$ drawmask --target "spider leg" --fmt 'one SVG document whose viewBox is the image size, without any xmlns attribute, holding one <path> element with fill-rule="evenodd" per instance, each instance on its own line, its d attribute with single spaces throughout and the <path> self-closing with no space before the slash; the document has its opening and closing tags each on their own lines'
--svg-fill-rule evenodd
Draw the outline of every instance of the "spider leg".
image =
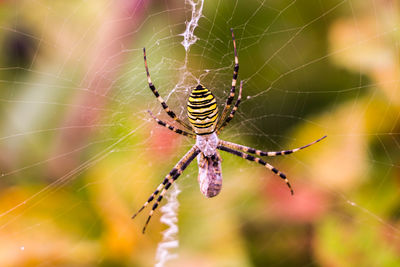
<svg viewBox="0 0 400 267">
<path fill-rule="evenodd" d="M 226 147 L 222 145 L 218 145 L 217 148 L 221 150 L 238 156 L 250 161 L 254 161 L 264 166 L 280 177 L 280 178 L 284 180 L 290 190 L 293 196 L 294 192 L 285 174 L 281 172 L 277 169 L 271 165 L 260 158 L 256 157 L 253 156 L 246 153 L 242 152 Z"/>
<path fill-rule="evenodd" d="M 239 150 L 243 152 L 255 154 L 259 156 L 267 156 L 271 157 L 281 155 L 285 155 L 293 153 L 308 147 L 322 140 L 327 137 L 326 135 L 306 145 L 293 149 L 289 150 L 275 151 L 271 151 L 267 152 L 263 151 L 253 148 L 237 144 L 222 140 L 218 140 L 221 145 L 231 149 Z"/>
<path fill-rule="evenodd" d="M 161 104 L 163 108 L 169 116 L 181 125 L 187 129 L 191 130 L 191 127 L 176 116 L 176 115 L 168 106 L 164 100 L 160 95 L 153 84 L 151 79 L 148 67 L 147 61 L 146 52 L 145 48 L 143 48 L 144 57 L 144 61 L 146 72 L 149 88 L 150 88 L 157 99 Z"/>
<path fill-rule="evenodd" d="M 207 162 L 207 160 L 203 154 L 200 154 L 198 161 L 198 164 L 199 168 L 204 168 Z"/>
<path fill-rule="evenodd" d="M 153 201 L 155 197 L 156 197 L 169 181 L 173 181 L 172 180 L 178 169 L 180 169 L 182 164 L 185 157 L 183 157 L 177 164 L 164 179 L 162 183 L 160 183 L 158 187 L 156 189 L 150 196 L 148 199 L 142 206 L 131 218 L 134 219 L 147 205 Z"/>
<path fill-rule="evenodd" d="M 239 63 L 237 53 L 235 38 L 232 27 L 231 29 L 232 37 L 234 49 L 235 61 L 234 69 L 233 74 L 232 84 L 230 93 L 228 97 L 218 124 L 220 125 L 221 124 L 225 121 L 225 117 L 226 117 L 229 111 L 230 107 L 235 95 L 235 89 L 238 75 L 239 67 Z"/>
<path fill-rule="evenodd" d="M 145 233 L 146 228 L 155 210 L 156 210 L 164 195 L 169 188 L 176 180 L 186 168 L 200 152 L 197 146 L 193 146 L 181 159 L 164 179 L 164 180 L 151 195 L 145 203 L 132 217 L 132 219 L 136 217 L 149 203 L 153 201 L 156 196 L 160 193 L 157 199 L 150 212 L 145 224 L 143 228 L 143 233 Z"/>
<path fill-rule="evenodd" d="M 219 134 L 222 130 L 233 118 L 238 108 L 241 101 L 242 92 L 243 82 L 244 81 L 241 81 L 240 86 L 239 94 L 234 106 L 229 115 L 226 119 L 221 125 L 217 131 L 217 135 L 219 135 Z"/>
<path fill-rule="evenodd" d="M 183 136 L 188 136 L 193 138 L 197 138 L 196 137 L 194 134 L 184 131 L 173 126 L 161 120 L 154 116 L 150 110 L 148 110 L 148 112 L 153 119 L 160 125 L 165 127 L 170 130 L 178 134 L 185 135 Z"/>
<path fill-rule="evenodd" d="M 160 192 L 171 177 L 171 173 L 167 175 L 164 180 L 151 195 L 148 199 L 142 206 L 131 218 L 133 219 L 150 203 L 151 203 L 158 194 Z"/>
<path fill-rule="evenodd" d="M 169 181 L 173 181 L 172 180 L 174 176 L 184 163 L 184 161 L 189 153 L 192 152 L 193 148 L 175 165 L 175 166 L 170 172 L 164 179 L 162 183 L 160 183 L 156 190 L 152 193 L 148 199 L 143 205 L 132 217 L 133 220 L 147 205 L 153 201 L 155 197 L 156 197 Z"/>
</svg>

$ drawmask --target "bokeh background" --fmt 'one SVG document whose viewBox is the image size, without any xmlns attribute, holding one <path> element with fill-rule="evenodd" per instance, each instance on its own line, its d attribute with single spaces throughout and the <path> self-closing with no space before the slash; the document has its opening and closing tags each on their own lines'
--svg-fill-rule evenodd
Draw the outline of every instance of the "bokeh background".
<svg viewBox="0 0 400 267">
<path fill-rule="evenodd" d="M 137 0 L 59 1 L 46 0 L 26 1 L 2 0 L 0 6 L 0 266 L 153 266 L 158 244 L 166 227 L 160 220 L 160 211 L 154 216 L 145 236 L 141 232 L 148 210 L 133 220 L 129 219 L 184 153 L 193 145 L 193 141 L 157 126 L 147 113 L 147 108 L 163 120 L 169 120 L 147 86 L 141 48 L 146 46 L 153 81 L 175 112 L 184 118 L 187 95 L 198 81 L 212 89 L 222 107 L 230 87 L 233 64 L 233 49 L 229 28 L 233 28 L 237 38 L 240 67 L 239 79 L 244 81 L 244 99 L 235 119 L 220 138 L 265 150 L 289 149 L 306 144 L 326 134 L 327 139 L 299 153 L 267 160 L 288 175 L 296 193 L 292 197 L 284 182 L 261 166 L 222 152 L 224 184 L 220 195 L 212 199 L 203 198 L 198 188 L 196 163 L 192 164 L 179 179 L 179 238 L 178 258 L 170 262 L 170 266 L 400 266 L 400 199 L 399 195 L 400 139 L 400 68 L 399 43 L 400 3 L 393 0 L 333 0 L 205 1 L 195 34 L 198 38 L 187 53 L 182 45 L 183 33 L 192 16 L 191 1 L 141 1 Z"/>
</svg>

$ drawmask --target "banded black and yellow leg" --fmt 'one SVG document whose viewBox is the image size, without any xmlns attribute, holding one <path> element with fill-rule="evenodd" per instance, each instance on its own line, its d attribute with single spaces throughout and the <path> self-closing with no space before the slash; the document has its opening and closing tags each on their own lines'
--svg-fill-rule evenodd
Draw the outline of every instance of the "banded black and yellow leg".
<svg viewBox="0 0 400 267">
<path fill-rule="evenodd" d="M 148 83 L 149 86 L 151 90 L 161 104 L 163 108 L 169 116 L 184 127 L 189 130 L 191 130 L 191 127 L 176 116 L 176 115 L 168 106 L 164 100 L 160 95 L 152 82 L 149 71 L 147 62 L 146 51 L 144 47 L 143 49 L 144 57 L 144 61 L 146 72 Z"/>
<path fill-rule="evenodd" d="M 164 187 L 170 177 L 167 176 L 164 180 L 151 195 L 148 199 L 142 206 L 131 218 L 134 219 L 146 206 L 154 200 L 154 199 Z"/>
<path fill-rule="evenodd" d="M 235 95 L 235 89 L 237 81 L 238 74 L 239 68 L 239 64 L 236 46 L 235 36 L 234 35 L 232 27 L 231 29 L 232 37 L 234 49 L 235 62 L 232 81 L 231 90 L 223 110 L 221 114 L 220 120 L 217 127 L 218 129 L 225 120 L 225 116 L 226 117 L 228 113 L 233 100 Z"/>
<path fill-rule="evenodd" d="M 172 178 L 174 179 L 170 182 L 168 182 L 162 190 L 156 201 L 151 210 L 149 213 L 148 217 L 142 231 L 143 235 L 144 234 L 147 227 L 153 214 L 158 207 L 165 194 L 169 188 L 178 177 L 180 176 L 181 172 Z"/>
<path fill-rule="evenodd" d="M 160 192 L 165 186 L 168 182 L 172 182 L 174 177 L 182 167 L 183 166 L 185 165 L 186 161 L 187 158 L 190 153 L 193 153 L 195 147 L 193 147 L 175 166 L 166 177 L 165 177 L 163 181 L 151 195 L 147 201 L 144 204 L 132 217 L 133 220 L 149 203 L 151 203 L 154 199 Z M 197 152 L 196 156 L 199 153 Z"/>
<path fill-rule="evenodd" d="M 173 126 L 169 124 L 168 123 L 161 120 L 154 116 L 150 110 L 148 110 L 148 112 L 153 119 L 160 125 L 165 127 L 170 130 L 178 134 L 185 135 L 183 136 L 188 136 L 195 139 L 197 137 L 194 134 L 184 131 Z"/>
<path fill-rule="evenodd" d="M 237 144 L 222 140 L 219 140 L 219 144 L 229 148 L 239 150 L 244 152 L 249 153 L 255 154 L 259 156 L 267 156 L 271 157 L 281 155 L 285 155 L 297 152 L 298 151 L 308 147 L 322 140 L 327 137 L 326 135 L 308 144 L 295 149 L 278 151 L 272 151 L 268 152 L 245 146 Z"/>
<path fill-rule="evenodd" d="M 239 94 L 234 106 L 229 115 L 226 119 L 221 125 L 217 131 L 218 136 L 219 134 L 223 129 L 233 118 L 240 104 L 241 100 L 242 93 L 243 81 L 241 81 L 240 86 Z"/>
<path fill-rule="evenodd" d="M 219 144 L 217 148 L 221 150 L 238 156 L 243 158 L 247 160 L 256 162 L 264 166 L 273 172 L 285 181 L 290 190 L 293 196 L 294 192 L 285 174 L 281 172 L 277 169 L 271 165 L 260 158 L 256 157 L 253 156 L 246 153 L 229 148 Z"/>
<path fill-rule="evenodd" d="M 185 162 L 181 160 L 185 159 L 183 157 L 178 163 L 170 172 L 164 179 L 162 183 L 160 184 L 159 185 L 156 190 L 152 193 L 148 199 L 142 206 L 131 218 L 134 219 L 147 205 L 153 201 L 155 197 L 159 194 L 161 190 L 165 188 L 166 184 L 167 184 L 173 181 L 173 177 L 177 174 L 178 171 L 184 163 Z"/>
<path fill-rule="evenodd" d="M 153 205 L 145 224 L 143 228 L 143 233 L 145 233 L 146 228 L 154 212 L 157 208 L 163 197 L 166 192 L 182 173 L 186 168 L 201 151 L 195 146 L 188 151 L 178 163 L 171 171 L 164 180 L 162 184 L 164 187 L 159 186 L 149 199 L 150 201 L 146 202 L 144 206 L 140 209 L 138 213 L 144 209 L 145 205 L 147 206 L 154 198 L 158 193 L 158 189 L 162 190 L 156 201 Z M 133 218 L 137 215 L 135 214 Z"/>
</svg>

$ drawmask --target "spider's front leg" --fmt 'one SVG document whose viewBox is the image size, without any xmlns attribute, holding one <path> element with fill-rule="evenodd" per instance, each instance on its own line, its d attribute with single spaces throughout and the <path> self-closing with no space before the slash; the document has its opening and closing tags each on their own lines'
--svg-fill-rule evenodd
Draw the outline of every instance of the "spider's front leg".
<svg viewBox="0 0 400 267">
<path fill-rule="evenodd" d="M 223 110 L 219 121 L 217 127 L 218 128 L 225 122 L 226 116 L 227 116 L 231 105 L 235 95 L 235 90 L 238 76 L 239 68 L 239 62 L 237 52 L 235 37 L 233 31 L 231 27 L 232 38 L 234 50 L 234 63 L 235 61 L 232 79 L 232 83 L 230 92 Z"/>
<path fill-rule="evenodd" d="M 219 135 L 219 134 L 228 123 L 233 119 L 236 112 L 241 102 L 242 92 L 243 85 L 243 81 L 241 81 L 240 84 L 239 94 L 237 99 L 232 110 L 231 111 L 228 117 L 222 122 L 217 130 L 217 135 Z"/>
</svg>

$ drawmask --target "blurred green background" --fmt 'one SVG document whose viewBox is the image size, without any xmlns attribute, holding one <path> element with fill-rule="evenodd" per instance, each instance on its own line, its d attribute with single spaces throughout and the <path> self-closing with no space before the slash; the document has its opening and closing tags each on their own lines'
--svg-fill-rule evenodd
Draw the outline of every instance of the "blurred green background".
<svg viewBox="0 0 400 267">
<path fill-rule="evenodd" d="M 2 0 L 0 4 L 0 174 L 0 266 L 153 266 L 157 246 L 166 227 L 160 221 L 160 210 L 155 214 L 145 236 L 140 233 L 149 209 L 133 220 L 129 219 L 185 152 L 193 145 L 193 141 L 175 134 L 157 125 L 147 114 L 147 108 L 164 120 L 169 120 L 148 88 L 143 64 L 142 47 L 146 47 L 153 81 L 172 109 L 184 119 L 189 90 L 200 81 L 212 90 L 222 107 L 230 88 L 233 64 L 233 48 L 229 29 L 233 27 L 237 40 L 240 68 L 239 80 L 244 80 L 243 102 L 236 117 L 221 135 L 222 139 L 266 150 L 282 150 L 304 145 L 326 134 L 324 141 L 293 155 L 267 159 L 288 176 L 295 191 L 293 197 L 284 183 L 263 167 L 222 152 L 224 185 L 220 196 L 207 200 L 199 191 L 195 161 L 179 179 L 179 241 L 178 258 L 171 261 L 170 266 L 400 266 L 400 199 L 399 195 L 400 139 L 400 68 L 399 43 L 400 3 L 394 0 L 206 1 L 195 34 L 198 38 L 187 53 L 181 44 L 185 28 L 192 15 L 190 1 L 137 1 L 133 0 L 65 1 L 20 1 Z"/>
</svg>

